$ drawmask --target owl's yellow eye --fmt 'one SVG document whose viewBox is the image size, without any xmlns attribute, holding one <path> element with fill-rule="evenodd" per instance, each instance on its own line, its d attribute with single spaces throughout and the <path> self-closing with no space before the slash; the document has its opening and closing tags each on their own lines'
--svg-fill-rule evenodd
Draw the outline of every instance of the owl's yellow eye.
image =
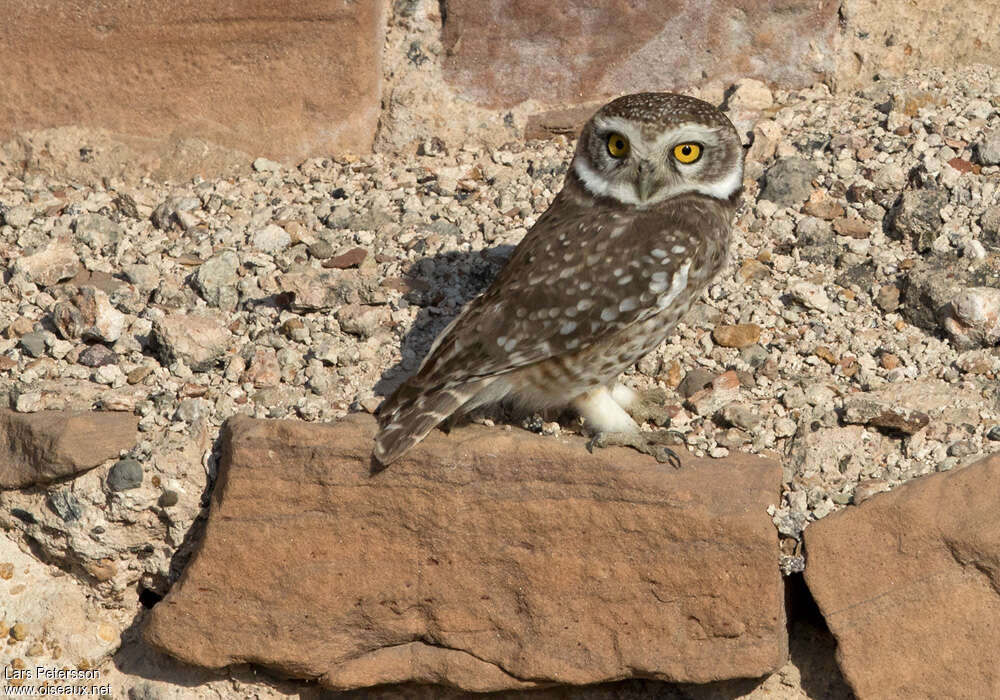
<svg viewBox="0 0 1000 700">
<path fill-rule="evenodd" d="M 689 164 L 693 163 L 699 159 L 701 155 L 701 146 L 696 143 L 685 143 L 675 146 L 673 152 L 675 159 L 684 164 Z"/>
<path fill-rule="evenodd" d="M 613 132 L 608 136 L 607 145 L 609 154 L 614 158 L 619 159 L 626 157 L 630 149 L 630 145 L 627 137 L 617 132 Z"/>
</svg>

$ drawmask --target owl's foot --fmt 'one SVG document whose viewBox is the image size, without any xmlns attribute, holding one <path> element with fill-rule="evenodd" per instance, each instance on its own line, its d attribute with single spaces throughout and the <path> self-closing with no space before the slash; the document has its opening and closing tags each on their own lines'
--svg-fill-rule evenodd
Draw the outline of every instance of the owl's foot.
<svg viewBox="0 0 1000 700">
<path fill-rule="evenodd" d="M 668 446 L 678 444 L 675 431 L 657 431 L 652 433 L 638 432 L 600 432 L 594 435 L 585 447 L 592 453 L 595 447 L 601 448 L 613 446 L 621 446 L 630 447 L 644 454 L 652 455 L 659 463 L 668 463 L 676 469 L 682 466 L 679 456 Z"/>
</svg>

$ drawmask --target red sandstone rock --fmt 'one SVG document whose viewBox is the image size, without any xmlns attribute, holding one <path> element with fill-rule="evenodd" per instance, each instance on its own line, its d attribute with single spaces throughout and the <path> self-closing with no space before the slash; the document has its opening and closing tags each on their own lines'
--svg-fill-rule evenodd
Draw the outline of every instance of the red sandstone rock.
<svg viewBox="0 0 1000 700">
<path fill-rule="evenodd" d="M 1000 642 L 1000 456 L 994 456 L 962 469 L 921 478 L 816 522 L 805 530 L 807 561 L 804 577 L 838 643 L 838 661 L 859 700 L 874 698 L 1000 698 L 1000 670 L 996 652 Z"/>
<path fill-rule="evenodd" d="M 789 0 L 776 12 L 774 4 L 757 0 L 738 2 L 731 0 L 573 0 L 531 3 L 514 0 L 448 0 L 443 38 L 447 52 L 445 77 L 473 100 L 496 108 L 534 98 L 543 104 L 572 103 L 631 92 L 672 89 L 718 79 L 728 83 L 747 76 L 788 85 L 809 85 L 834 68 L 833 47 L 839 3 L 829 1 Z"/>
<path fill-rule="evenodd" d="M 408 681 L 445 684 L 480 692 L 553 683 L 584 684 L 635 676 L 693 682 L 764 675 L 782 664 L 786 653 L 782 582 L 777 569 L 777 536 L 765 509 L 778 498 L 780 470 L 776 463 L 747 455 L 714 461 L 683 456 L 684 467 L 677 471 L 629 449 L 611 448 L 588 454 L 581 438 L 546 438 L 518 430 L 472 426 L 432 435 L 391 468 L 372 477 L 369 459 L 375 424 L 371 416 L 355 415 L 331 426 L 234 418 L 223 429 L 219 477 L 204 538 L 182 578 L 152 612 L 145 636 L 153 646 L 191 663 L 215 668 L 248 661 L 335 689 Z"/>
<path fill-rule="evenodd" d="M 88 411 L 45 411 L 28 414 L 0 410 L 0 488 L 18 488 L 45 483 L 95 467 L 108 460 L 119 456 L 120 451 L 131 447 L 136 443 L 138 418 L 128 413 Z"/>
<path fill-rule="evenodd" d="M 265 0 L 205 0 L 201 2 L 141 2 L 64 3 L 0 0 L 4 26 L 0 43 L 0 66 L 4 66 L 3 100 L 0 104 L 0 141 L 10 138 L 14 131 L 70 125 L 96 127 L 139 139 L 199 138 L 254 154 L 290 160 L 333 152 L 361 153 L 371 148 L 380 112 L 381 59 L 386 1 L 298 0 L 276 3 Z"/>
</svg>

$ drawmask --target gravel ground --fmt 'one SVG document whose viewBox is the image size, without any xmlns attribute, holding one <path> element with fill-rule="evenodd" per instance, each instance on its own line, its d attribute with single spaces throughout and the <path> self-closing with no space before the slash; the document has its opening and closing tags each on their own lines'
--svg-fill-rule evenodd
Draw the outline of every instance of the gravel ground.
<svg viewBox="0 0 1000 700">
<path fill-rule="evenodd" d="M 0 524 L 46 560 L 74 570 L 113 561 L 94 589 L 106 605 L 134 606 L 136 586 L 162 595 L 184 560 L 191 525 L 203 511 L 215 466 L 211 447 L 222 421 L 235 414 L 329 422 L 351 411 L 370 411 L 418 364 L 431 341 L 466 301 L 482 290 L 559 189 L 574 147 L 566 140 L 451 149 L 430 138 L 411 155 L 309 160 L 292 169 L 258 158 L 248 176 L 167 184 L 131 177 L 87 184 L 20 172 L 15 162 L 0 163 L 0 254 L 8 268 L 0 294 L 0 388 L 15 411 L 101 407 L 140 414 L 141 443 L 120 461 L 52 489 L 0 493 Z M 731 263 L 669 340 L 623 377 L 633 387 L 664 389 L 668 422 L 693 451 L 721 458 L 736 450 L 780 455 L 785 466 L 784 492 L 771 513 L 785 540 L 785 570 L 802 568 L 799 535 L 808 522 L 922 474 L 958 467 L 1000 447 L 997 375 L 1000 370 L 1000 72 L 980 66 L 957 74 L 926 73 L 833 98 L 824 87 L 786 93 L 746 80 L 727 96 L 730 113 L 749 142 L 745 202 L 738 217 Z M 534 419 L 528 426 L 552 434 L 560 426 Z M 34 523 L 10 515 L 11 508 L 35 514 Z"/>
</svg>

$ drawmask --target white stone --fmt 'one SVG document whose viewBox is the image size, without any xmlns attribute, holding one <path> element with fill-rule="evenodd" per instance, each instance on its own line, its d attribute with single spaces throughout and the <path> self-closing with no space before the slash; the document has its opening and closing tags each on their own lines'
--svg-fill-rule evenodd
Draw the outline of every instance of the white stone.
<svg viewBox="0 0 1000 700">
<path fill-rule="evenodd" d="M 789 289 L 791 295 L 797 300 L 809 308 L 828 313 L 831 309 L 831 302 L 823 288 L 816 284 L 803 281 L 793 284 Z"/>
<path fill-rule="evenodd" d="M 736 82 L 733 90 L 728 99 L 727 104 L 730 111 L 762 111 L 774 105 L 774 99 L 772 93 L 766 84 L 758 80 L 750 78 L 743 78 Z"/>
<path fill-rule="evenodd" d="M 12 268 L 14 273 L 21 273 L 30 281 L 41 286 L 49 286 L 74 276 L 80 269 L 80 260 L 70 245 L 57 241 L 52 241 L 29 255 L 18 258 L 14 261 Z"/>
<path fill-rule="evenodd" d="M 291 244 L 291 236 L 282 228 L 274 224 L 268 224 L 262 228 L 255 230 L 251 235 L 250 243 L 256 249 L 263 252 L 273 254 L 285 249 Z"/>
<path fill-rule="evenodd" d="M 795 434 L 797 426 L 795 421 L 789 418 L 785 417 L 776 420 L 774 424 L 774 433 L 776 437 L 781 438 L 789 437 Z"/>
</svg>

